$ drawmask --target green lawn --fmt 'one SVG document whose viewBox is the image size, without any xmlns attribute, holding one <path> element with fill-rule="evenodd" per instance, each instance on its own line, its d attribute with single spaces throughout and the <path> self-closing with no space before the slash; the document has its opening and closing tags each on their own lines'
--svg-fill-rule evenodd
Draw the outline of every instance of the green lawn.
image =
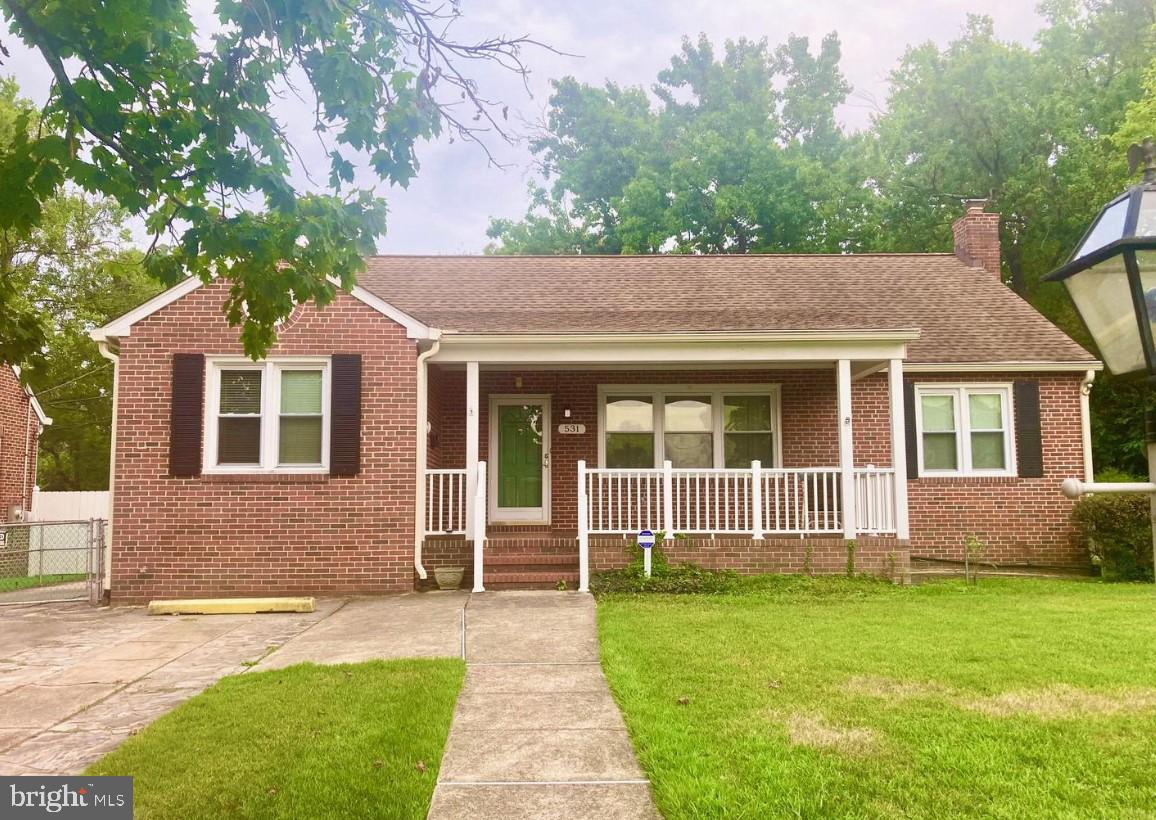
<svg viewBox="0 0 1156 820">
<path fill-rule="evenodd" d="M 180 820 L 231 818 L 425 818 L 432 795 L 455 702 L 464 676 L 464 664 L 457 660 L 403 660 L 336 666 L 298 665 L 282 670 L 228 677 L 164 716 L 90 768 L 89 775 L 134 775 L 135 817 Z"/>
<path fill-rule="evenodd" d="M 0 577 L 0 592 L 20 590 L 28 588 L 49 586 L 85 580 L 86 575 L 82 574 L 48 574 L 46 575 Z"/>
<path fill-rule="evenodd" d="M 710 596 L 605 596 L 598 606 L 603 665 L 666 818 L 699 817 L 1156 817 L 1156 590 L 1151 586 L 1075 582 L 983 580 L 977 588 L 953 582 L 906 588 L 844 579 L 762 578 L 745 594 Z"/>
</svg>

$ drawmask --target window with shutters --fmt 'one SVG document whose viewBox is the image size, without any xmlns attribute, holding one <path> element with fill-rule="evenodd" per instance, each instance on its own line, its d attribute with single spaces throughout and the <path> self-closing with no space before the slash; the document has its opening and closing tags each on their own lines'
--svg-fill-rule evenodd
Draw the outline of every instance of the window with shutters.
<svg viewBox="0 0 1156 820">
<path fill-rule="evenodd" d="M 328 359 L 284 358 L 255 363 L 246 360 L 207 359 L 208 367 L 204 458 L 203 472 L 323 472 L 328 471 L 330 398 L 330 363 Z"/>
<path fill-rule="evenodd" d="M 1015 476 L 1014 442 L 1010 385 L 962 385 L 928 384 L 915 387 L 915 407 L 919 472 L 923 476 Z"/>
</svg>

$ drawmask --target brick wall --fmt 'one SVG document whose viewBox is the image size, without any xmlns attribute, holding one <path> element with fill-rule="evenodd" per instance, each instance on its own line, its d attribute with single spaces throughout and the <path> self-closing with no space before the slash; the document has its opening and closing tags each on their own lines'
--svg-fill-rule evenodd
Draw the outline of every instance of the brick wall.
<svg viewBox="0 0 1156 820">
<path fill-rule="evenodd" d="M 31 495 L 36 479 L 37 445 L 39 430 L 39 420 L 30 405 L 30 400 L 11 368 L 0 364 L 0 521 L 5 520 L 9 506 L 16 505 L 27 511 L 31 505 Z"/>
<path fill-rule="evenodd" d="M 1087 551 L 1069 522 L 1073 503 L 1058 491 L 1063 478 L 1084 476 L 1080 413 L 1081 374 L 969 374 L 966 381 L 975 383 L 1010 382 L 1017 378 L 1037 379 L 1040 384 L 1041 423 L 1044 469 L 1043 478 L 921 478 L 908 483 L 912 554 L 924 557 L 962 559 L 964 537 L 974 535 L 988 545 L 987 557 L 1000 563 L 1025 563 L 1076 567 L 1088 565 Z M 917 382 L 961 382 L 958 376 L 921 374 L 911 377 Z"/>
<path fill-rule="evenodd" d="M 767 538 L 760 542 L 748 537 L 721 536 L 715 538 L 691 537 L 665 542 L 661 547 L 670 563 L 689 562 L 710 570 L 731 570 L 744 574 L 789 573 L 839 574 L 847 572 L 849 555 L 846 542 L 841 538 Z M 893 538 L 879 537 L 862 537 L 856 540 L 853 565 L 855 573 L 868 573 L 901 581 L 910 569 L 909 550 Z M 591 573 L 623 568 L 634 558 L 637 550 L 628 539 L 599 536 L 590 541 Z"/>
<path fill-rule="evenodd" d="M 302 308 L 284 328 L 271 356 L 361 353 L 363 365 L 361 471 L 355 478 L 320 475 L 207 475 L 197 478 L 169 478 L 168 456 L 172 353 L 240 354 L 236 328 L 229 328 L 221 313 L 225 285 L 202 287 L 139 323 L 121 343 L 118 382 L 119 409 L 112 550 L 112 596 L 114 603 L 133 603 L 168 597 L 367 593 L 412 589 L 415 447 L 416 347 L 402 328 L 354 298 L 341 294 L 327 309 Z"/>
<path fill-rule="evenodd" d="M 1068 522 L 1072 504 L 1058 492 L 1061 479 L 1083 474 L 1080 416 L 1080 374 L 982 374 L 909 376 L 917 382 L 1009 383 L 1020 377 L 1040 380 L 1045 477 L 1036 479 L 1002 478 L 928 478 L 909 481 L 911 555 L 962 560 L 965 536 L 974 534 L 989 545 L 988 558 L 999 562 L 1086 566 L 1088 555 Z M 691 384 L 758 383 L 781 384 L 784 467 L 836 466 L 838 462 L 836 387 L 834 369 L 807 370 L 671 371 L 482 371 L 481 380 L 480 458 L 488 459 L 488 399 L 491 394 L 550 394 L 556 426 L 565 407 L 572 409 L 572 422 L 585 424 L 588 432 L 578 437 L 552 433 L 552 526 L 557 533 L 576 530 L 576 461 L 597 464 L 597 389 L 599 384 Z M 852 392 L 854 454 L 856 466 L 891 466 L 889 394 L 887 373 L 878 373 L 854 382 Z M 464 467 L 464 372 L 435 367 L 431 413 L 440 467 Z M 783 546 L 769 540 L 755 546 L 765 551 Z"/>
</svg>

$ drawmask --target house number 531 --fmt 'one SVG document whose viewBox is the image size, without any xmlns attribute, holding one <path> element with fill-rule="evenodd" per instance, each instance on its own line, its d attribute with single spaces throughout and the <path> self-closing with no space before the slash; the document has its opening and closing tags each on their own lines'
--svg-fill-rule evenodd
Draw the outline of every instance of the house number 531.
<svg viewBox="0 0 1156 820">
<path fill-rule="evenodd" d="M 578 435 L 586 433 L 586 428 L 584 424 L 572 423 L 563 423 L 558 426 L 558 433 L 562 435 Z"/>
</svg>

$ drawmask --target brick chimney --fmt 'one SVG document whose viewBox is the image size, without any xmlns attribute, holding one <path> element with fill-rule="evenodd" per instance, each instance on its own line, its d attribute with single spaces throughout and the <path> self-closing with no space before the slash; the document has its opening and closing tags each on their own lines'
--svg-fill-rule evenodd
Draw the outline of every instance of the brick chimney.
<svg viewBox="0 0 1156 820">
<path fill-rule="evenodd" d="M 984 268 L 996 278 L 1002 281 L 1001 262 L 1001 250 L 999 233 L 1000 215 L 996 213 L 988 213 L 984 211 L 988 200 L 966 200 L 967 211 L 952 224 L 955 254 L 965 265 Z"/>
</svg>

